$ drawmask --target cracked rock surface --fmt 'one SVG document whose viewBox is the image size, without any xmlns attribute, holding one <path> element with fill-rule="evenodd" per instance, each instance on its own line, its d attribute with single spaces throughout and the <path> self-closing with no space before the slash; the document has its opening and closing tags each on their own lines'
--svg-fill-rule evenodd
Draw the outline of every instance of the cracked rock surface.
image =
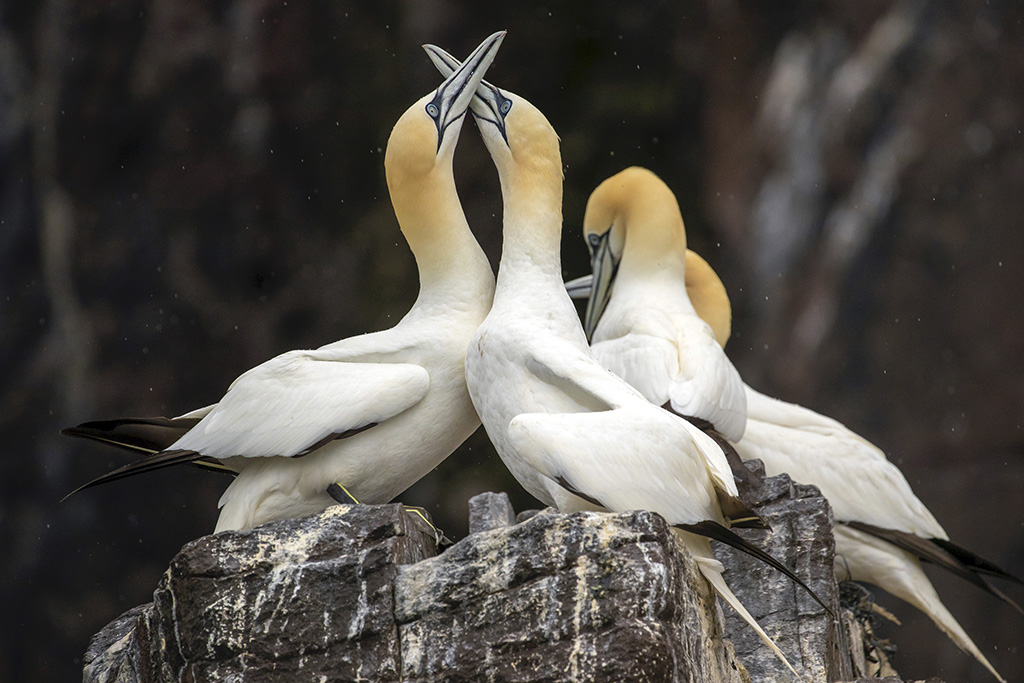
<svg viewBox="0 0 1024 683">
<path fill-rule="evenodd" d="M 771 531 L 737 530 L 740 535 L 762 548 L 793 570 L 830 608 L 838 618 L 834 618 L 805 591 L 781 573 L 750 556 L 720 544 L 715 547 L 716 556 L 726 567 L 725 578 L 735 594 L 801 673 L 813 683 L 853 679 L 855 671 L 839 604 L 839 595 L 833 569 L 835 551 L 830 507 L 816 487 L 797 484 L 786 474 L 764 479 L 756 494 L 755 510 L 771 527 Z M 777 659 L 748 625 L 733 611 L 725 610 L 726 631 L 755 683 L 792 681 L 792 674 L 780 667 Z M 760 462 L 747 465 L 758 474 L 764 475 Z"/>
<path fill-rule="evenodd" d="M 622 514 L 579 513 L 568 515 L 541 513 L 520 524 L 479 533 L 450 548 L 441 556 L 401 568 L 395 586 L 396 616 L 402 638 L 402 680 L 597 681 L 746 681 L 746 676 L 723 637 L 720 616 L 712 593 L 689 556 L 676 552 L 674 536 L 662 518 L 646 511 Z"/>
<path fill-rule="evenodd" d="M 302 681 L 397 680 L 400 663 L 393 602 L 393 586 L 399 565 L 423 559 L 434 552 L 433 532 L 398 505 L 380 506 L 333 506 L 319 515 L 269 524 L 249 531 L 215 534 L 189 543 L 175 556 L 155 591 L 153 603 L 125 613 L 95 636 L 85 656 L 85 681 L 120 683 L 151 681 Z"/>
<path fill-rule="evenodd" d="M 172 562 L 154 594 L 154 602 L 125 613 L 97 635 L 86 654 L 85 681 L 131 683 L 155 681 L 563 681 L 713 681 L 740 683 L 748 679 L 722 635 L 721 612 L 691 558 L 676 551 L 674 537 L 662 517 L 649 513 L 563 515 L 544 512 L 514 526 L 498 500 L 487 506 L 490 515 L 476 523 L 487 530 L 473 534 L 434 558 L 433 535 L 398 506 L 336 506 L 312 517 L 201 538 L 185 546 Z"/>
<path fill-rule="evenodd" d="M 128 611 L 95 636 L 85 656 L 85 683 L 143 683 L 170 681 L 320 682 L 333 681 L 644 681 L 737 683 L 793 679 L 747 628 L 722 611 L 691 557 L 678 549 L 673 533 L 661 516 L 647 512 L 558 514 L 548 509 L 517 519 L 504 494 L 483 494 L 470 503 L 472 534 L 437 556 L 433 529 L 398 505 L 333 507 L 315 516 L 200 538 L 180 550 L 159 583 L 152 603 Z M 770 571 L 723 552 L 727 581 L 812 682 L 852 678 L 844 633 L 817 604 Z M 761 509 L 776 530 L 755 540 L 796 570 L 823 598 L 835 605 L 828 507 L 815 490 L 774 477 L 766 481 Z"/>
</svg>

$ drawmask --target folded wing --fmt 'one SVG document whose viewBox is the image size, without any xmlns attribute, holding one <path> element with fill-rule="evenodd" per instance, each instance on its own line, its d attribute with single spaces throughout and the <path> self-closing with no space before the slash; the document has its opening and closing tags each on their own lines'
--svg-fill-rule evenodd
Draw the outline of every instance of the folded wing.
<svg viewBox="0 0 1024 683">
<path fill-rule="evenodd" d="M 174 449 L 194 451 L 208 457 L 225 458 L 234 456 L 259 457 L 304 455 L 330 440 L 362 430 L 400 414 L 421 400 L 429 388 L 429 375 L 422 366 L 404 363 L 366 363 L 329 360 L 306 351 L 295 351 L 281 355 L 241 375 L 217 405 L 192 429 L 170 447 Z"/>
</svg>

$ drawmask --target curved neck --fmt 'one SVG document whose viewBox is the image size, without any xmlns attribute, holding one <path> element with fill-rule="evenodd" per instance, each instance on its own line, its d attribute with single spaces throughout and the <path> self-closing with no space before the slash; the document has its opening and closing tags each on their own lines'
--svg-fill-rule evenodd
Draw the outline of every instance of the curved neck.
<svg viewBox="0 0 1024 683">
<path fill-rule="evenodd" d="M 450 165 L 434 169 L 425 175 L 400 180 L 389 178 L 389 190 L 397 219 L 416 261 L 421 289 L 413 309 L 439 304 L 454 309 L 458 302 L 479 302 L 485 299 L 488 307 L 494 286 L 494 276 L 486 257 L 469 228 L 457 193 Z"/>
<path fill-rule="evenodd" d="M 562 276 L 560 258 L 562 187 L 560 168 L 555 178 L 550 170 L 517 166 L 500 174 L 503 200 L 503 244 L 497 289 L 502 290 L 502 285 L 517 287 L 535 283 L 549 286 L 549 281 L 556 282 L 561 287 Z M 508 281 L 512 275 L 516 275 L 514 283 Z"/>
</svg>

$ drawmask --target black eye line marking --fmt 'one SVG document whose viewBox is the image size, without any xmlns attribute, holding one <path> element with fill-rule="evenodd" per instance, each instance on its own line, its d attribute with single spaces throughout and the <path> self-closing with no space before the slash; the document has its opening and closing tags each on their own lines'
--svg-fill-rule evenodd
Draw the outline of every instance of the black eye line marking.
<svg viewBox="0 0 1024 683">
<path fill-rule="evenodd" d="M 474 119 L 478 122 L 483 121 L 487 122 L 495 126 L 499 130 L 506 145 L 509 145 L 506 129 L 504 123 L 505 116 L 500 112 L 501 102 L 508 102 L 511 110 L 511 100 L 504 97 L 500 91 L 496 87 L 488 85 L 491 91 L 492 97 L 486 98 L 478 94 L 474 96 L 479 99 L 484 103 L 488 110 L 495 113 L 495 117 L 492 118 L 473 112 Z"/>
<path fill-rule="evenodd" d="M 444 133 L 451 124 L 461 119 L 465 114 L 465 112 L 450 120 L 444 121 L 447 116 L 442 116 L 446 99 L 450 103 L 454 102 L 464 90 L 470 79 L 466 79 L 461 82 L 456 90 L 447 99 L 444 95 L 444 88 L 439 88 L 436 92 L 434 97 L 426 106 L 426 112 L 434 122 L 438 135 L 437 149 L 439 151 L 444 137 Z M 430 110 L 432 105 L 436 113 L 432 115 Z"/>
</svg>

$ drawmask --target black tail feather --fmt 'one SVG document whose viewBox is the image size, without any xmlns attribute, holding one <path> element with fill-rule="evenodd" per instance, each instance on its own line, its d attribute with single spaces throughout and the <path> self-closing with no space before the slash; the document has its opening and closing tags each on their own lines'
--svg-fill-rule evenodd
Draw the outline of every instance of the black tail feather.
<svg viewBox="0 0 1024 683">
<path fill-rule="evenodd" d="M 831 615 L 835 616 L 833 610 L 791 570 L 767 552 L 744 539 L 729 529 L 716 522 L 708 520 L 693 524 L 679 524 L 673 525 L 682 530 L 716 540 L 748 554 L 778 570 L 800 586 Z"/>
<path fill-rule="evenodd" d="M 671 402 L 667 402 L 661 407 L 686 420 L 712 438 L 722 450 L 731 469 L 740 494 L 736 497 L 716 490 L 720 506 L 724 514 L 729 520 L 732 527 L 737 528 L 759 529 L 770 530 L 770 525 L 761 518 L 743 499 L 752 501 L 756 500 L 756 493 L 763 484 L 763 479 L 745 466 L 734 446 L 707 420 L 679 413 L 671 406 Z"/>
<path fill-rule="evenodd" d="M 841 522 L 850 527 L 886 541 L 926 562 L 932 563 L 973 584 L 1001 600 L 1022 614 L 1024 613 L 1020 605 L 986 579 L 983 574 L 994 575 L 1006 578 L 1016 579 L 989 562 L 947 541 L 940 543 L 935 539 L 926 539 L 907 532 L 886 529 L 859 522 Z M 981 569 L 964 562 L 961 557 L 973 562 L 981 561 L 985 566 Z M 947 549 L 947 545 L 957 549 L 956 554 Z M 992 568 L 997 569 L 998 573 L 993 572 Z"/>
<path fill-rule="evenodd" d="M 1024 610 L 1021 605 L 1007 595 L 1000 589 L 983 576 L 979 576 L 983 589 L 1000 600 L 1008 605 L 1024 617 Z"/>
<path fill-rule="evenodd" d="M 77 488 L 65 496 L 61 501 L 82 490 L 101 484 L 127 477 L 183 463 L 192 463 L 205 457 L 195 451 L 183 450 L 175 450 L 171 451 L 165 451 L 151 455 L 116 469 L 89 482 Z"/>
<path fill-rule="evenodd" d="M 156 418 L 126 418 L 102 421 L 92 421 L 60 430 L 62 435 L 89 439 L 109 444 L 136 452 L 157 453 L 167 449 L 199 422 L 199 418 L 174 418 L 154 417 Z"/>
<path fill-rule="evenodd" d="M 944 539 L 933 538 L 929 540 L 951 554 L 965 566 L 978 573 L 1005 579 L 1020 584 L 1024 584 L 1020 578 L 1007 572 L 998 566 L 963 547 Z"/>
</svg>

